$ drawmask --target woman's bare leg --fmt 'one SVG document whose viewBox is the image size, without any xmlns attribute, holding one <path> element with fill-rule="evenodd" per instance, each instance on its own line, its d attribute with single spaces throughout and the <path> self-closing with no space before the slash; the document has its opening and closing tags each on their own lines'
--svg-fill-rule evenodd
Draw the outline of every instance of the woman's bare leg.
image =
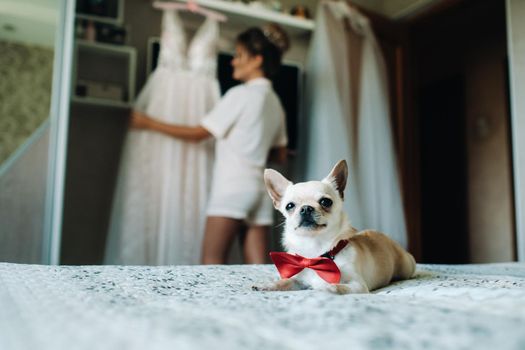
<svg viewBox="0 0 525 350">
<path fill-rule="evenodd" d="M 270 226 L 250 226 L 247 231 L 243 246 L 244 258 L 245 263 L 250 264 L 264 264 L 268 262 L 267 242 L 270 231 Z"/>
<path fill-rule="evenodd" d="M 228 254 L 235 237 L 240 231 L 243 226 L 243 221 L 231 218 L 207 216 L 203 245 L 201 261 L 204 264 L 225 264 L 227 259 Z"/>
</svg>

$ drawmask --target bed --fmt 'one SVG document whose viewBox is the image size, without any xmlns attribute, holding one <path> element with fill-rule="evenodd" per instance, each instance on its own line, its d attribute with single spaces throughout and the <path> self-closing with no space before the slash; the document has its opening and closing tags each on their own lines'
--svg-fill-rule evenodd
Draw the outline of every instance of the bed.
<svg viewBox="0 0 525 350">
<path fill-rule="evenodd" d="M 415 279 L 396 283 L 367 295 L 350 295 L 340 296 L 312 290 L 289 292 L 256 292 L 251 290 L 251 284 L 277 278 L 274 266 L 266 265 L 191 266 L 146 267 L 132 266 L 49 266 L 0 263 L 0 349 L 271 349 L 525 349 L 525 264 L 515 263 L 479 265 L 419 265 Z"/>
</svg>

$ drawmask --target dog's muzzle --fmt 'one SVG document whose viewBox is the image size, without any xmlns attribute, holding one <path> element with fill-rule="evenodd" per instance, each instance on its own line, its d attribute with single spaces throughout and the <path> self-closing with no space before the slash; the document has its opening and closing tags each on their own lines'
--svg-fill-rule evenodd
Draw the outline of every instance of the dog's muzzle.
<svg viewBox="0 0 525 350">
<path fill-rule="evenodd" d="M 317 227 L 318 225 L 314 217 L 315 210 L 312 206 L 304 205 L 300 210 L 300 218 L 299 227 L 304 227 L 308 228 L 313 227 Z"/>
</svg>

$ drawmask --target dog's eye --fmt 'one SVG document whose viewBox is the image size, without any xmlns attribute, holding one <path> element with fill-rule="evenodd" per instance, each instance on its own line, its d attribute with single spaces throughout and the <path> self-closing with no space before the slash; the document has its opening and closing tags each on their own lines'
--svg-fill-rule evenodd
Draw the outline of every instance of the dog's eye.
<svg viewBox="0 0 525 350">
<path fill-rule="evenodd" d="M 319 204 L 325 208 L 327 208 L 331 207 L 333 203 L 331 199 L 327 198 L 322 198 L 319 202 Z"/>
<path fill-rule="evenodd" d="M 288 203 L 286 206 L 286 210 L 288 211 L 292 210 L 295 206 L 296 205 L 292 202 Z"/>
</svg>

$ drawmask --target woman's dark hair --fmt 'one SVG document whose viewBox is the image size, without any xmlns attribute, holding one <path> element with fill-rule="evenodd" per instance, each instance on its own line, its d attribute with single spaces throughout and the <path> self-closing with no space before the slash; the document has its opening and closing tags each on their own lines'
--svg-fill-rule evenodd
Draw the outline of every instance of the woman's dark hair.
<svg viewBox="0 0 525 350">
<path fill-rule="evenodd" d="M 236 42 L 244 47 L 252 56 L 261 55 L 263 59 L 262 69 L 266 78 L 272 78 L 279 70 L 281 64 L 281 60 L 284 53 L 289 47 L 289 40 L 287 34 L 278 26 L 274 24 L 270 24 L 261 29 L 257 27 L 250 28 L 238 35 Z"/>
</svg>

